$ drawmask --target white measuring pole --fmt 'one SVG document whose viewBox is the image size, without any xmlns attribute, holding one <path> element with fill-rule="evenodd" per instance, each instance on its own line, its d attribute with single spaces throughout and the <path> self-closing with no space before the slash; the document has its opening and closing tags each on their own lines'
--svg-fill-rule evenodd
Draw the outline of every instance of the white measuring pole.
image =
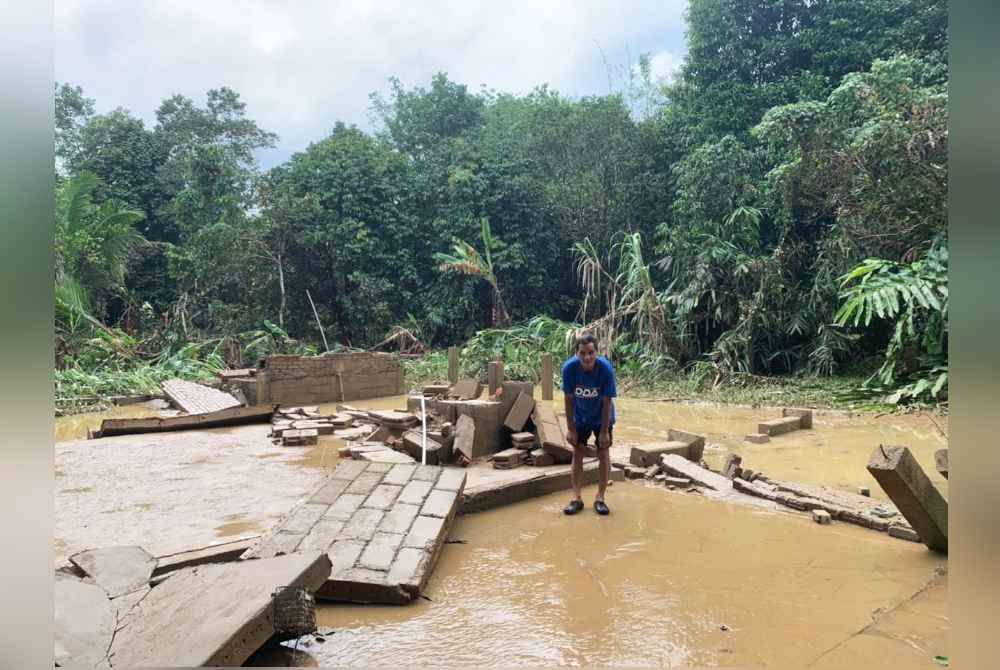
<svg viewBox="0 0 1000 670">
<path fill-rule="evenodd" d="M 425 397 L 421 394 L 421 405 L 422 427 L 422 465 L 426 465 L 427 428 L 426 417 Z"/>
</svg>

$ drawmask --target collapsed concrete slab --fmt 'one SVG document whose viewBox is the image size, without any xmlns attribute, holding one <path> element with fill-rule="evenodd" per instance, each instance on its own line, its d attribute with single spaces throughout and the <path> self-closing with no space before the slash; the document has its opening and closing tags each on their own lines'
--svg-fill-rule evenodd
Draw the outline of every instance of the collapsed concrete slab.
<svg viewBox="0 0 1000 670">
<path fill-rule="evenodd" d="M 138 546 L 118 546 L 82 551 L 70 556 L 69 561 L 91 578 L 99 586 L 104 589 L 111 599 L 146 587 L 157 565 L 157 559 Z"/>
<path fill-rule="evenodd" d="M 254 547 L 247 551 L 244 558 L 267 557 L 317 549 L 328 553 L 332 566 L 329 577 L 317 592 L 317 597 L 328 600 L 363 603 L 406 604 L 419 595 L 431 573 L 460 502 L 465 483 L 464 469 L 435 466 L 348 461 L 341 463 L 305 501 L 284 518 Z"/>
<path fill-rule="evenodd" d="M 630 451 L 629 462 L 630 464 L 639 468 L 646 468 L 650 466 L 658 464 L 660 456 L 666 454 L 677 454 L 687 459 L 690 447 L 686 443 L 677 441 L 669 441 L 664 443 L 645 444 L 632 447 Z"/>
<path fill-rule="evenodd" d="M 187 568 L 176 572 L 150 591 L 131 611 L 128 622 L 116 634 L 109 656 L 112 667 L 168 667 L 239 666 L 275 634 L 272 596 L 278 587 L 301 587 L 313 594 L 330 575 L 331 561 L 325 553 L 311 552 L 273 558 Z"/>
<path fill-rule="evenodd" d="M 479 512 L 555 492 L 571 489 L 571 465 L 561 465 L 534 468 L 495 469 L 486 464 L 477 464 L 468 468 L 468 480 L 463 497 L 460 514 Z M 597 459 L 585 459 L 583 465 L 583 485 L 597 483 L 599 476 Z M 610 474 L 611 481 L 624 481 L 624 474 L 622 470 L 613 469 Z"/>
<path fill-rule="evenodd" d="M 89 436 L 95 438 L 123 435 L 210 428 L 253 423 L 265 423 L 270 420 L 275 406 L 264 406 L 246 407 L 238 406 L 208 413 L 159 418 L 155 417 L 142 418 L 108 419 L 103 420 L 100 429 Z"/>
<path fill-rule="evenodd" d="M 696 484 L 718 491 L 724 492 L 732 489 L 733 482 L 726 478 L 684 458 L 676 454 L 665 454 L 660 457 L 660 462 L 664 470 L 670 475 L 683 477 L 689 479 Z"/>
<path fill-rule="evenodd" d="M 948 553 L 948 503 L 932 484 L 908 448 L 901 446 L 880 446 L 872 452 L 867 468 L 899 511 L 928 548 Z"/>
<path fill-rule="evenodd" d="M 162 383 L 161 387 L 164 393 L 175 406 L 190 414 L 204 414 L 240 406 L 241 404 L 236 398 L 229 394 L 204 385 L 178 379 L 171 379 Z"/>
</svg>

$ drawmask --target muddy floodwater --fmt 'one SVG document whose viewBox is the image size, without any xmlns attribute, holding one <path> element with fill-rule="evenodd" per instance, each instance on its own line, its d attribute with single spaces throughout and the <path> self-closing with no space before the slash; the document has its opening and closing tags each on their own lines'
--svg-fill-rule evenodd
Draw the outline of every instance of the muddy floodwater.
<svg viewBox="0 0 1000 670">
<path fill-rule="evenodd" d="M 817 525 L 806 516 L 714 501 L 700 495 L 617 481 L 608 492 L 612 516 L 599 518 L 590 509 L 569 519 L 560 512 L 568 497 L 564 492 L 457 519 L 446 544 L 423 599 L 405 607 L 320 604 L 317 619 L 325 640 L 304 640 L 296 653 L 283 646 L 265 648 L 252 659 L 254 665 L 340 666 L 459 665 L 506 666 L 543 665 L 671 666 L 686 665 L 767 667 L 860 668 L 934 667 L 933 656 L 947 654 L 946 558 L 927 551 L 925 547 L 847 524 Z M 109 466 L 95 471 L 89 443 L 57 445 L 57 550 L 61 527 L 69 541 L 78 527 L 119 508 L 125 526 L 108 517 L 108 534 L 161 521 L 160 541 L 194 535 L 220 538 L 259 533 L 297 498 L 302 476 L 314 477 L 337 465 L 340 440 L 323 436 L 317 446 L 291 450 L 264 440 L 265 426 L 205 431 L 206 444 L 182 435 L 110 438 L 104 442 Z M 742 441 L 761 420 L 780 416 L 780 410 L 619 399 L 615 441 L 621 447 L 664 440 L 671 426 L 707 436 L 706 462 L 717 468 L 729 453 L 741 454 L 744 465 L 771 477 L 850 490 L 867 485 L 875 497 L 885 497 L 864 466 L 878 444 L 907 445 L 945 497 L 948 483 L 934 470 L 934 451 L 947 446 L 947 417 L 925 415 L 881 416 L 816 412 L 813 430 L 796 431 L 759 446 Z M 102 413 L 56 418 L 56 441 L 80 440 L 105 417 L 157 416 L 156 408 L 136 404 Z M 170 510 L 195 495 L 199 468 L 204 472 L 203 488 L 221 480 L 229 483 L 173 521 Z M 164 466 L 191 479 L 167 478 L 177 488 L 171 504 L 153 482 Z M 162 462 L 145 464 L 127 448 L 155 442 Z M 405 408 L 404 396 L 352 403 L 360 408 Z M 288 481 L 245 496 L 238 482 L 279 482 L 282 476 Z M 250 480 L 208 473 L 212 467 L 245 471 Z M 123 480 L 109 489 L 105 483 L 114 470 Z M 121 455 L 111 456 L 116 440 L 123 445 Z M 333 413 L 336 404 L 321 405 L 322 413 Z M 593 486 L 583 494 L 590 505 Z"/>
<path fill-rule="evenodd" d="M 483 513 L 460 517 L 449 536 L 464 543 L 446 545 L 426 592 L 427 598 L 405 607 L 320 604 L 318 627 L 335 631 L 322 642 L 298 647 L 307 653 L 293 655 L 282 649 L 271 649 L 254 662 L 321 666 L 464 665 L 502 666 L 561 665 L 630 666 L 724 665 L 771 667 L 920 667 L 945 650 L 947 627 L 943 580 L 934 571 L 946 562 L 923 547 L 844 524 L 821 527 L 802 517 L 719 503 L 694 495 L 619 481 L 608 494 L 613 514 L 603 519 L 588 511 L 570 519 L 560 513 L 566 494 L 555 494 Z M 938 600 L 925 602 L 926 616 L 909 617 L 892 635 L 871 634 L 875 644 L 857 646 L 876 609 L 891 613 L 928 595 L 913 596 L 929 585 Z"/>
</svg>

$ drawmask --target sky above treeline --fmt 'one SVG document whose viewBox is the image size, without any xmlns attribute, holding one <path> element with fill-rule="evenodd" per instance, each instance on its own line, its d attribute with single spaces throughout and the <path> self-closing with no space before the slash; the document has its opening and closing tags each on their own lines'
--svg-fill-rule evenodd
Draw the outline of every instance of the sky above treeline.
<svg viewBox="0 0 1000 670">
<path fill-rule="evenodd" d="M 258 0 L 55 0 L 55 80 L 81 86 L 88 97 L 95 98 L 99 114 L 123 106 L 152 127 L 157 106 L 168 96 L 179 93 L 204 106 L 206 90 L 228 85 L 242 95 L 249 116 L 280 137 L 276 148 L 257 155 L 265 170 L 327 135 L 337 120 L 371 130 L 370 92 L 388 93 L 388 78 L 397 76 L 405 87 L 426 86 L 438 70 L 477 91 L 483 85 L 501 92 L 524 94 L 543 82 L 566 96 L 602 95 L 624 87 L 627 72 L 643 52 L 651 55 L 654 76 L 670 79 L 685 54 L 683 0 L 649 0 L 625 2 L 582 0 L 490 2 L 456 1 L 297 1 L 287 3 Z"/>
</svg>

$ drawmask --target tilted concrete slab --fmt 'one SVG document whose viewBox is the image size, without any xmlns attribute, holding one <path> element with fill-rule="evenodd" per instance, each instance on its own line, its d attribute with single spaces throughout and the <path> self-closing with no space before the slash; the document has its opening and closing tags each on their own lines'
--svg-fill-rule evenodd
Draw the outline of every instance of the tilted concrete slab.
<svg viewBox="0 0 1000 670">
<path fill-rule="evenodd" d="M 521 392 L 517 396 L 514 402 L 506 416 L 504 425 L 513 432 L 521 431 L 530 417 L 534 408 L 535 402 L 533 398 L 525 393 Z"/>
<path fill-rule="evenodd" d="M 316 593 L 319 599 L 361 603 L 406 604 L 418 596 L 429 578 L 462 498 L 466 475 L 464 469 L 412 464 L 370 463 L 362 461 L 349 461 L 343 463 L 300 505 L 283 519 L 255 546 L 246 552 L 244 558 L 265 557 L 317 549 L 327 552 L 332 566 L 330 576 Z"/>
<path fill-rule="evenodd" d="M 329 576 L 331 564 L 327 555 L 319 551 L 274 558 L 186 568 L 173 574 L 149 592 L 133 609 L 126 624 L 116 633 L 110 656 L 111 665 L 117 667 L 166 667 L 239 666 L 274 634 L 272 595 L 278 587 L 303 587 L 314 593 Z"/>
<path fill-rule="evenodd" d="M 872 452 L 867 468 L 913 529 L 928 548 L 948 553 L 948 504 L 930 481 L 908 448 L 901 446 L 880 446 Z"/>
<path fill-rule="evenodd" d="M 693 463 L 682 456 L 674 454 L 666 454 L 660 457 L 661 464 L 668 474 L 688 478 L 698 485 L 707 487 L 717 491 L 724 492 L 732 489 L 732 483 L 729 479 Z"/>
<path fill-rule="evenodd" d="M 112 598 L 144 588 L 147 584 L 157 565 L 157 559 L 138 546 L 118 546 L 82 551 L 69 557 L 70 562 L 82 570 Z"/>
<path fill-rule="evenodd" d="M 163 391 L 173 404 L 189 414 L 203 414 L 240 406 L 241 404 L 236 398 L 229 394 L 207 386 L 179 379 L 170 379 L 161 384 Z"/>
<path fill-rule="evenodd" d="M 489 464 L 477 463 L 467 469 L 468 477 L 462 499 L 461 514 L 479 512 L 550 493 L 571 489 L 571 465 L 559 465 L 511 469 L 494 469 Z M 583 466 L 583 484 L 593 484 L 599 480 L 598 463 L 596 459 L 585 459 Z M 623 470 L 611 469 L 610 480 L 621 482 L 624 478 Z"/>
</svg>

